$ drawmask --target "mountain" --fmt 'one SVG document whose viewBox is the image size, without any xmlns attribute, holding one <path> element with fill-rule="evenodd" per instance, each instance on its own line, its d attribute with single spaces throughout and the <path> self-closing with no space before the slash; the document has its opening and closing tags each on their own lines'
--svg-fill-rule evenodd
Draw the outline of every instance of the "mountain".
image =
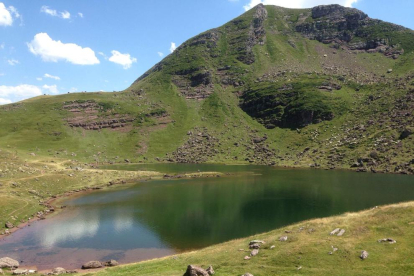
<svg viewBox="0 0 414 276">
<path fill-rule="evenodd" d="M 275 6 L 259 5 L 239 17 L 218 28 L 209 30 L 187 41 L 140 77 L 126 91 L 110 93 L 78 93 L 55 96 L 42 96 L 0 107 L 0 147 L 10 151 L 15 150 L 29 155 L 50 156 L 93 162 L 115 163 L 122 162 L 193 162 L 246 163 L 288 166 L 335 168 L 354 168 L 360 171 L 414 173 L 414 125 L 413 120 L 414 100 L 414 32 L 404 27 L 370 18 L 362 11 L 337 5 L 319 6 L 309 9 L 288 9 Z"/>
</svg>

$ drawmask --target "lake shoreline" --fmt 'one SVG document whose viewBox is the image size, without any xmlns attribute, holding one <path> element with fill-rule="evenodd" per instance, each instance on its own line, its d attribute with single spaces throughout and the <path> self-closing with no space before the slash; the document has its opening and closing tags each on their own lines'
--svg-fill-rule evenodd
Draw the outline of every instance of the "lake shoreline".
<svg viewBox="0 0 414 276">
<path fill-rule="evenodd" d="M 118 188 L 121 186 L 129 187 L 127 186 L 141 182 L 144 182 L 154 180 L 161 180 L 186 179 L 220 177 L 231 174 L 225 174 L 217 172 L 203 172 L 191 173 L 172 175 L 168 175 L 158 172 L 160 176 L 145 178 L 140 178 L 124 179 L 121 181 L 116 182 L 112 182 L 112 184 L 103 184 L 88 188 L 84 188 L 74 191 L 69 191 L 62 194 L 57 195 L 53 195 L 40 204 L 50 209 L 53 208 L 54 211 L 48 212 L 41 216 L 43 217 L 34 217 L 27 221 L 19 223 L 12 228 L 6 228 L 9 233 L 0 234 L 0 239 L 7 237 L 19 230 L 30 226 L 31 223 L 40 221 L 44 220 L 53 215 L 56 215 L 65 209 L 67 207 L 63 205 L 57 206 L 56 202 L 64 201 L 76 196 L 82 196 L 92 192 L 95 192 L 101 190 L 114 188 Z"/>
</svg>

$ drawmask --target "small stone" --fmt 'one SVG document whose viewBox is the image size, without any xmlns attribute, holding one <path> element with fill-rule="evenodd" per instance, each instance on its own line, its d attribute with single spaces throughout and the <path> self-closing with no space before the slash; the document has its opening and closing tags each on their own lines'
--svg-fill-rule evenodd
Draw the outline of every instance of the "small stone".
<svg viewBox="0 0 414 276">
<path fill-rule="evenodd" d="M 288 237 L 287 236 L 283 236 L 279 238 L 279 241 L 283 242 L 288 240 Z"/>
<path fill-rule="evenodd" d="M 55 275 L 66 274 L 67 271 L 65 271 L 67 270 L 61 267 L 56 267 L 58 268 L 54 268 L 52 271 L 52 274 Z"/>
<path fill-rule="evenodd" d="M 103 267 L 102 263 L 98 261 L 92 261 L 85 263 L 82 267 L 82 269 L 90 269 L 99 268 Z"/>
<path fill-rule="evenodd" d="M 296 270 L 301 270 L 302 268 L 302 266 L 300 266 L 296 268 L 298 269 Z"/>
<path fill-rule="evenodd" d="M 29 272 L 28 271 L 27 269 L 17 269 L 15 270 L 14 270 L 12 275 L 25 275 Z"/>
<path fill-rule="evenodd" d="M 104 263 L 105 266 L 111 267 L 119 265 L 119 263 L 115 260 L 110 260 Z"/>
<path fill-rule="evenodd" d="M 368 252 L 364 250 L 364 251 L 361 252 L 360 258 L 363 260 L 365 260 L 369 255 L 369 253 Z"/>
<path fill-rule="evenodd" d="M 246 273 L 242 275 L 240 276 L 254 276 L 254 275 L 250 273 Z"/>
<path fill-rule="evenodd" d="M 379 243 L 387 242 L 391 244 L 397 243 L 396 242 L 396 240 L 389 238 L 386 238 L 378 240 Z"/>
<path fill-rule="evenodd" d="M 334 230 L 330 232 L 330 235 L 334 235 L 338 233 L 340 230 L 340 228 L 338 228 L 334 229 Z"/>
<path fill-rule="evenodd" d="M 249 242 L 249 245 L 258 243 L 262 244 L 266 243 L 264 241 L 260 240 L 253 240 Z"/>
<path fill-rule="evenodd" d="M 5 222 L 5 227 L 10 229 L 15 227 L 14 226 L 12 223 L 8 222 L 6 224 Z"/>
<path fill-rule="evenodd" d="M 251 249 L 259 249 L 261 245 L 260 243 L 253 243 L 255 244 L 250 244 L 249 247 Z"/>
<path fill-rule="evenodd" d="M 245 255 L 244 260 L 250 260 L 252 258 L 250 256 L 246 256 Z"/>
<path fill-rule="evenodd" d="M 337 235 L 338 237 L 343 235 L 345 233 L 345 229 L 341 229 L 339 233 Z"/>
<path fill-rule="evenodd" d="M 215 272 L 212 266 L 210 265 L 206 270 L 209 275 L 211 275 L 215 274 Z"/>
<path fill-rule="evenodd" d="M 250 254 L 251 256 L 255 256 L 259 253 L 259 249 L 253 249 Z"/>
<path fill-rule="evenodd" d="M 275 245 L 273 245 L 269 248 L 272 249 L 276 248 L 275 247 Z"/>
</svg>

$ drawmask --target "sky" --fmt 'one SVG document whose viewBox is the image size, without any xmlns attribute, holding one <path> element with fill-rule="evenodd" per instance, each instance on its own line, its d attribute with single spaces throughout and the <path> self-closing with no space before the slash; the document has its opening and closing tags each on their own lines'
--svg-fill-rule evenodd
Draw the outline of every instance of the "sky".
<svg viewBox="0 0 414 276">
<path fill-rule="evenodd" d="M 73 0 L 69 1 L 61 0 L 42 1 L 38 0 L 0 0 L 0 104 L 7 104 L 43 94 L 60 94 L 70 92 L 118 91 L 126 89 L 137 78 L 188 39 L 206 30 L 220 26 L 260 3 L 291 8 L 309 8 L 317 5 L 334 3 L 360 9 L 372 17 L 402 25 L 414 29 L 414 18 L 411 13 L 414 9 L 414 0 L 222 0 L 182 0 L 178 1 L 170 0 Z"/>
</svg>

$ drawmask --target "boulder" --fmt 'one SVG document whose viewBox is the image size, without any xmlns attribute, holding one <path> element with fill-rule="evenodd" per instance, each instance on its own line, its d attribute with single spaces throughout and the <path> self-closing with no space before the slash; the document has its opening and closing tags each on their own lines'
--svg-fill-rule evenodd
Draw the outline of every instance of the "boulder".
<svg viewBox="0 0 414 276">
<path fill-rule="evenodd" d="M 105 261 L 104 265 L 110 267 L 117 266 L 120 264 L 115 260 L 110 260 L 106 262 Z"/>
<path fill-rule="evenodd" d="M 191 265 L 190 264 L 187 268 L 187 270 L 183 276 L 209 276 L 209 273 L 205 270 L 203 268 Z"/>
<path fill-rule="evenodd" d="M 254 275 L 250 273 L 246 273 L 241 276 L 252 276 Z"/>
<path fill-rule="evenodd" d="M 249 242 L 249 245 L 260 243 L 258 244 L 264 244 L 265 242 L 261 240 L 253 240 Z"/>
<path fill-rule="evenodd" d="M 259 253 L 259 249 L 253 249 L 250 254 L 251 256 L 255 256 Z"/>
<path fill-rule="evenodd" d="M 65 269 L 61 267 L 58 267 L 53 269 L 51 274 L 54 275 L 66 274 L 67 273 L 66 269 Z"/>
<path fill-rule="evenodd" d="M 279 238 L 280 239 L 278 240 L 283 242 L 288 240 L 288 237 L 287 236 L 283 236 Z"/>
<path fill-rule="evenodd" d="M 12 275 L 26 275 L 28 274 L 28 270 L 26 269 L 17 269 L 15 270 L 14 270 Z"/>
<path fill-rule="evenodd" d="M 389 238 L 386 238 L 378 240 L 379 243 L 383 243 L 386 242 L 392 244 L 396 243 L 396 240 Z"/>
<path fill-rule="evenodd" d="M 103 267 L 102 263 L 98 261 L 92 261 L 88 262 L 83 265 L 82 264 L 82 269 L 90 269 L 99 268 Z"/>
<path fill-rule="evenodd" d="M 411 129 L 406 128 L 406 129 L 403 130 L 400 135 L 399 139 L 402 140 L 407 138 L 414 133 L 413 132 Z"/>
<path fill-rule="evenodd" d="M 255 244 L 250 244 L 249 247 L 251 249 L 259 249 L 261 245 L 260 243 L 253 243 Z"/>
<path fill-rule="evenodd" d="M 212 266 L 210 265 L 206 270 L 209 275 L 211 275 L 215 274 L 215 272 Z"/>
<path fill-rule="evenodd" d="M 10 229 L 15 227 L 14 226 L 12 223 L 8 222 L 6 224 L 5 222 L 5 227 Z"/>
<path fill-rule="evenodd" d="M 341 236 L 345 233 L 345 229 L 341 229 L 339 233 L 338 232 L 337 236 Z"/>
<path fill-rule="evenodd" d="M 5 257 L 0 259 L 0 268 L 11 268 L 9 269 L 18 268 L 19 266 L 19 262 L 15 260 L 8 257 Z"/>
<path fill-rule="evenodd" d="M 369 255 L 369 253 L 368 252 L 364 250 L 364 251 L 361 252 L 360 258 L 363 260 L 365 260 Z"/>
<path fill-rule="evenodd" d="M 330 232 L 330 235 L 334 235 L 338 233 L 340 230 L 340 228 L 338 228 L 334 229 L 334 230 Z"/>
</svg>

